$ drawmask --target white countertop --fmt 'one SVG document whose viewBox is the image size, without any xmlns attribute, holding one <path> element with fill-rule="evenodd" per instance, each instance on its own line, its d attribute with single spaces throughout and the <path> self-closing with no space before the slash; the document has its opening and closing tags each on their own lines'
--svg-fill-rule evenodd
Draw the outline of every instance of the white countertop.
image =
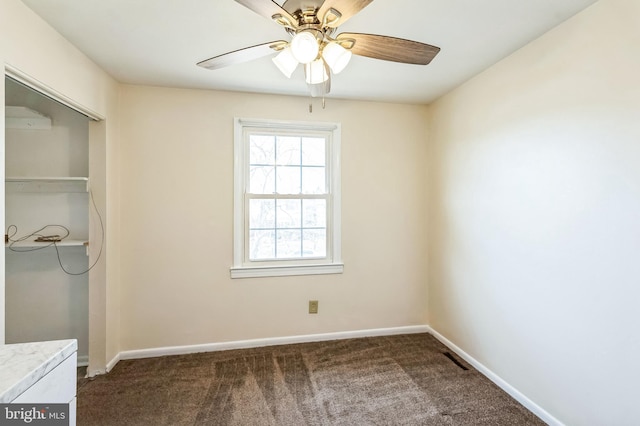
<svg viewBox="0 0 640 426">
<path fill-rule="evenodd" d="M 0 350 L 0 403 L 8 403 L 12 401 L 53 369 L 63 361 L 77 351 L 77 341 L 74 339 L 64 340 L 1 345 Z"/>
</svg>

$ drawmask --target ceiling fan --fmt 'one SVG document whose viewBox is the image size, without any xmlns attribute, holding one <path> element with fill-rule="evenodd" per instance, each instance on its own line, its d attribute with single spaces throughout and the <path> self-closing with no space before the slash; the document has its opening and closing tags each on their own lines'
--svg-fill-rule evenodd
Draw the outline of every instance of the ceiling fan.
<svg viewBox="0 0 640 426">
<path fill-rule="evenodd" d="M 333 36 L 339 26 L 370 4 L 374 0 L 287 0 L 281 5 L 271 0 L 234 0 L 260 15 L 272 20 L 281 26 L 291 37 L 291 41 L 279 40 L 265 43 L 222 54 L 197 63 L 198 66 L 212 70 L 260 58 L 271 54 L 278 53 L 272 60 L 288 79 L 300 64 L 304 64 L 305 80 L 309 87 L 312 96 L 323 96 L 330 91 L 331 74 L 337 74 L 345 68 L 353 54 L 376 59 L 412 64 L 428 65 L 441 49 L 425 43 L 387 36 L 359 33 L 343 33 Z"/>
</svg>

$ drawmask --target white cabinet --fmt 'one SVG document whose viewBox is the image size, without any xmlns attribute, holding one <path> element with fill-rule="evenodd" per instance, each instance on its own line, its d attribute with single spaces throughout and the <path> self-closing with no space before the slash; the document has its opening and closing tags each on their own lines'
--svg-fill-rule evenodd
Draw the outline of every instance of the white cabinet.
<svg viewBox="0 0 640 426">
<path fill-rule="evenodd" d="M 12 403 L 35 404 L 60 403 L 69 404 L 69 413 L 70 425 L 76 425 L 77 342 L 73 339 L 59 341 L 35 342 L 0 346 L 0 403 Z"/>
<path fill-rule="evenodd" d="M 12 401 L 14 403 L 69 403 L 76 397 L 76 383 L 77 367 L 76 356 L 70 356 Z"/>
</svg>

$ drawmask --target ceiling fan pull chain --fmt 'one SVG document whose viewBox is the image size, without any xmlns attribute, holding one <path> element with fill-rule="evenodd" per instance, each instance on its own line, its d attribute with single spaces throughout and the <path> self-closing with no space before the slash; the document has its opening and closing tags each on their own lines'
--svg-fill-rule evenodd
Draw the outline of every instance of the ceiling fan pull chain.
<svg viewBox="0 0 640 426">
<path fill-rule="evenodd" d="M 323 82 L 323 86 L 322 105 L 322 109 L 324 110 L 326 106 L 326 99 L 325 97 L 328 92 L 327 87 L 329 83 L 329 79 L 328 79 Z"/>
</svg>

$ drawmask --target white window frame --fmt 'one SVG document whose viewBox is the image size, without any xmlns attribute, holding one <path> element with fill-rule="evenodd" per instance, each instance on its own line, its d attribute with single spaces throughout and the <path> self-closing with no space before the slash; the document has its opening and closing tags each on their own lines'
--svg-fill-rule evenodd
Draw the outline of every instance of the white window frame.
<svg viewBox="0 0 640 426">
<path fill-rule="evenodd" d="M 341 255 L 341 190 L 340 157 L 341 127 L 339 123 L 286 121 L 259 119 L 234 118 L 234 262 L 230 270 L 231 278 L 245 278 L 302 275 L 336 274 L 343 273 L 343 265 Z M 327 159 L 329 205 L 327 217 L 327 234 L 328 238 L 327 255 L 326 259 L 306 259 L 259 261 L 250 261 L 246 254 L 248 219 L 247 205 L 245 193 L 249 177 L 248 133 L 258 129 L 272 132 L 283 131 L 317 132 L 330 133 L 326 148 L 328 152 Z"/>
</svg>

